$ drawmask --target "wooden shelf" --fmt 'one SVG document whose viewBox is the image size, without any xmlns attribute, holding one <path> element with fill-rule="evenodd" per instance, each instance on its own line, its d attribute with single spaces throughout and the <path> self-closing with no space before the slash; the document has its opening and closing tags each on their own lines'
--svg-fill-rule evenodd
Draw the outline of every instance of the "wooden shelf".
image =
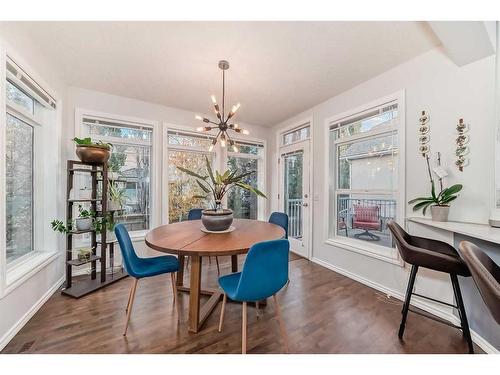
<svg viewBox="0 0 500 375">
<path fill-rule="evenodd" d="M 102 200 L 102 199 L 98 198 L 100 199 L 95 198 L 97 199 L 68 199 L 67 201 L 68 203 L 83 202 L 98 202 Z"/>
<path fill-rule="evenodd" d="M 75 298 L 79 298 L 84 296 L 96 290 L 111 284 L 124 278 L 128 276 L 125 270 L 121 270 L 112 274 L 106 274 L 106 281 L 102 282 L 100 280 L 100 272 L 97 272 L 97 275 L 95 279 L 84 279 L 76 278 L 73 280 L 73 284 L 71 288 L 61 290 L 62 294 Z"/>
<path fill-rule="evenodd" d="M 73 266 L 78 266 L 86 264 L 91 262 L 100 260 L 102 258 L 99 256 L 95 255 L 91 255 L 89 259 L 87 260 L 82 260 L 74 259 L 70 261 L 67 261 L 66 263 Z"/>
<path fill-rule="evenodd" d="M 128 182 L 127 180 L 119 179 L 112 179 L 108 178 L 108 181 L 115 182 L 123 183 L 127 183 Z M 100 182 L 103 180 L 99 178 L 98 177 L 97 181 Z"/>
<path fill-rule="evenodd" d="M 89 233 L 95 232 L 95 230 L 94 229 L 90 229 L 88 230 L 77 230 L 68 232 L 67 235 L 75 235 Z"/>
<path fill-rule="evenodd" d="M 83 168 L 71 168 L 67 170 L 70 172 L 80 172 L 95 173 L 99 173 L 103 171 L 98 169 L 95 170 Z"/>
</svg>

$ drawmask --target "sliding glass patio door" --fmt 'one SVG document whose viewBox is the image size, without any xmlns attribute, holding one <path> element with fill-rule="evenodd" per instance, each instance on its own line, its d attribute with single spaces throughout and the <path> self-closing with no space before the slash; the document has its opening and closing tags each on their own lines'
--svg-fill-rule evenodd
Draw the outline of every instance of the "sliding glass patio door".
<svg viewBox="0 0 500 375">
<path fill-rule="evenodd" d="M 303 141 L 280 149 L 280 156 L 279 160 L 280 170 L 280 188 L 279 199 L 280 211 L 285 212 L 289 218 L 289 237 L 291 250 L 299 255 L 309 258 L 309 226 L 310 214 L 309 169 L 309 141 Z"/>
</svg>

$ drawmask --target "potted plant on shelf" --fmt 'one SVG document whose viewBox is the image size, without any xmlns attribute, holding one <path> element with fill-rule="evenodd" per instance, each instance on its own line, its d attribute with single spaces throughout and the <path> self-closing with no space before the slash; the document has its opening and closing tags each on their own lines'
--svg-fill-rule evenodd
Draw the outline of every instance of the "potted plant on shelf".
<svg viewBox="0 0 500 375">
<path fill-rule="evenodd" d="M 108 179 L 112 181 L 116 180 L 119 178 L 119 174 L 120 170 L 125 164 L 126 159 L 126 155 L 123 153 L 112 152 L 109 159 L 108 164 Z"/>
<path fill-rule="evenodd" d="M 181 171 L 195 178 L 198 185 L 205 195 L 195 195 L 194 198 L 205 199 L 209 197 L 213 199 L 212 203 L 213 209 L 203 210 L 201 219 L 204 226 L 208 231 L 221 232 L 228 230 L 232 224 L 233 218 L 233 213 L 231 209 L 222 209 L 222 200 L 226 193 L 233 188 L 239 187 L 257 195 L 266 198 L 265 194 L 258 189 L 250 185 L 244 183 L 242 179 L 256 172 L 238 173 L 238 169 L 232 170 L 227 170 L 222 174 L 217 171 L 214 172 L 207 157 L 205 156 L 207 175 L 202 175 L 180 166 L 176 166 Z"/>
<path fill-rule="evenodd" d="M 92 229 L 96 231 L 96 233 L 100 233 L 104 230 L 114 230 L 114 222 L 112 217 L 109 213 L 102 217 L 98 217 L 94 211 L 85 209 L 80 205 L 78 208 L 79 212 L 78 217 L 74 221 L 68 220 L 65 224 L 62 220 L 56 219 L 51 222 L 51 226 L 53 230 L 62 233 L 66 234 L 70 232 L 74 229 L 77 231 L 84 231 Z"/>
<path fill-rule="evenodd" d="M 79 204 L 78 211 L 79 213 L 78 218 L 75 219 L 75 224 L 76 230 L 80 231 L 84 231 L 88 230 L 92 227 L 92 223 L 93 219 L 92 211 L 85 209 L 80 205 Z"/>
<path fill-rule="evenodd" d="M 127 198 L 125 189 L 120 189 L 116 184 L 112 183 L 110 183 L 108 190 L 109 197 L 108 202 L 108 210 L 111 211 L 119 211 L 123 209 L 123 206 L 126 202 Z"/>
<path fill-rule="evenodd" d="M 78 157 L 82 162 L 89 163 L 97 163 L 101 164 L 107 162 L 110 156 L 110 152 L 112 145 L 108 143 L 104 143 L 101 141 L 93 142 L 90 137 L 80 139 L 76 137 L 72 139 L 76 144 L 76 153 Z"/>
</svg>

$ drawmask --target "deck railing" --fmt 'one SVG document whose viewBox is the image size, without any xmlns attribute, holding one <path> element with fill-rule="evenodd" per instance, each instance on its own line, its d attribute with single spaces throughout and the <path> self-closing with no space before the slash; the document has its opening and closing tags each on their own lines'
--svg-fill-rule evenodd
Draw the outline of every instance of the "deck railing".
<svg viewBox="0 0 500 375">
<path fill-rule="evenodd" d="M 287 199 L 287 209 L 286 213 L 288 214 L 289 218 L 289 236 L 295 238 L 302 238 L 302 221 L 303 217 L 302 212 L 302 199 Z"/>
</svg>

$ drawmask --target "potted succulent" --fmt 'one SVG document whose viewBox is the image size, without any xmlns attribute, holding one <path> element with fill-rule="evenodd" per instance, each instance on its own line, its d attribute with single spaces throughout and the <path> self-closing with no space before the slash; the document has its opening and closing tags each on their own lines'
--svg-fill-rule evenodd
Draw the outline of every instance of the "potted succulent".
<svg viewBox="0 0 500 375">
<path fill-rule="evenodd" d="M 92 249 L 90 248 L 80 248 L 77 253 L 77 257 L 79 261 L 89 261 L 92 253 Z"/>
<path fill-rule="evenodd" d="M 93 142 L 90 137 L 80 139 L 76 137 L 72 139 L 76 144 L 76 153 L 78 157 L 82 162 L 89 163 L 106 163 L 110 156 L 110 152 L 112 145 L 108 143 L 104 143 L 101 141 Z"/>
<path fill-rule="evenodd" d="M 232 170 L 227 170 L 222 174 L 217 171 L 214 172 L 207 157 L 205 156 L 207 175 L 202 175 L 180 166 L 176 166 L 181 171 L 195 178 L 198 185 L 205 195 L 195 195 L 194 198 L 204 199 L 209 197 L 212 198 L 213 209 L 203 210 L 201 219 L 203 224 L 207 230 L 216 232 L 219 231 L 225 231 L 230 228 L 233 220 L 233 213 L 231 209 L 222 209 L 222 199 L 229 190 L 235 187 L 239 187 L 257 195 L 266 198 L 265 194 L 256 188 L 243 182 L 243 179 L 255 172 L 238 173 L 238 169 Z"/>
</svg>

